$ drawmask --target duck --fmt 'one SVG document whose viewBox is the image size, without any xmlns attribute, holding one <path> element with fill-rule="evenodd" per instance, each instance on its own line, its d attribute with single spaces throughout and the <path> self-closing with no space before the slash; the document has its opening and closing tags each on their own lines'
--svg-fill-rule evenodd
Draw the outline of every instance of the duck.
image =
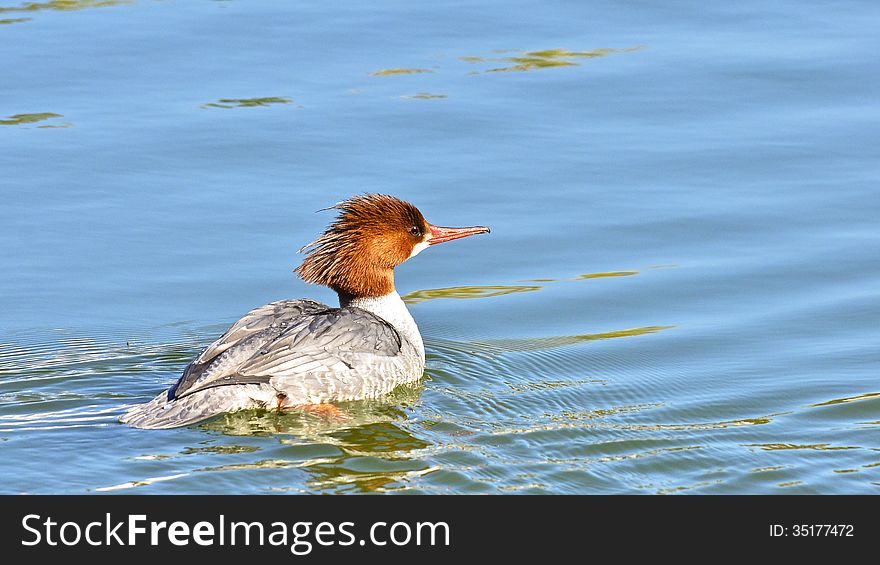
<svg viewBox="0 0 880 565">
<path fill-rule="evenodd" d="M 130 407 L 118 418 L 124 424 L 141 429 L 165 429 L 189 426 L 219 415 L 248 409 L 305 410 L 332 414 L 339 413 L 335 403 L 383 397 L 400 385 L 421 380 L 425 369 L 425 345 L 417 325 L 395 287 L 394 268 L 434 245 L 491 231 L 487 226 L 443 227 L 430 224 L 416 206 L 393 196 L 367 193 L 350 198 L 329 208 L 339 212 L 321 236 L 299 250 L 306 255 L 295 271 L 306 283 L 327 286 L 338 294 L 338 308 L 305 298 L 280 300 L 253 309 L 229 327 L 227 331 L 207 347 L 186 366 L 177 382 L 148 402 Z"/>
</svg>

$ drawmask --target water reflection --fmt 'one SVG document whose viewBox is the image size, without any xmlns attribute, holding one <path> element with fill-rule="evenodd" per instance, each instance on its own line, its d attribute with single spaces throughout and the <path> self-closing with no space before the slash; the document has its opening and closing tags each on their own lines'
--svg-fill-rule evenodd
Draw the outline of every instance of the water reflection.
<svg viewBox="0 0 880 565">
<path fill-rule="evenodd" d="M 515 56 L 501 57 L 464 56 L 459 59 L 465 62 L 474 64 L 495 63 L 499 62 L 512 63 L 505 66 L 491 68 L 483 70 L 483 72 L 519 72 L 552 67 L 579 66 L 578 59 L 605 57 L 610 54 L 636 51 L 642 49 L 641 45 L 624 48 L 602 48 L 585 51 L 572 51 L 565 49 L 552 49 L 524 52 Z"/>
<path fill-rule="evenodd" d="M 206 103 L 201 105 L 202 108 L 221 108 L 226 109 L 242 107 L 263 107 L 275 104 L 289 104 L 293 102 L 291 99 L 284 97 L 260 97 L 262 98 L 239 99 L 220 99 L 216 102 Z"/>
<path fill-rule="evenodd" d="M 784 415 L 789 413 L 781 413 L 755 418 L 746 418 L 714 422 L 681 423 L 663 424 L 621 424 L 616 426 L 626 429 L 636 431 L 658 431 L 662 430 L 685 431 L 721 429 L 736 427 L 764 425 L 772 423 L 774 417 Z"/>
<path fill-rule="evenodd" d="M 618 271 L 587 273 L 578 275 L 574 277 L 555 279 L 551 278 L 528 279 L 521 282 L 536 283 L 540 284 L 520 285 L 483 285 L 461 286 L 432 289 L 426 289 L 410 292 L 402 297 L 407 304 L 415 304 L 429 300 L 443 298 L 463 299 L 488 298 L 517 293 L 538 291 L 548 284 L 563 282 L 573 282 L 593 279 L 634 276 L 641 272 L 634 270 Z"/>
<path fill-rule="evenodd" d="M 196 471 L 203 472 L 234 471 L 260 469 L 284 469 L 307 466 L 314 463 L 314 461 L 294 461 L 274 459 L 265 459 L 250 463 L 234 463 L 200 468 Z"/>
<path fill-rule="evenodd" d="M 110 492 L 120 490 L 124 490 L 144 486 L 148 486 L 160 482 L 168 481 L 188 476 L 190 473 L 181 473 L 177 474 L 147 478 L 140 480 L 126 482 L 110 486 L 94 488 L 94 490 L 98 492 Z"/>
<path fill-rule="evenodd" d="M 616 277 L 620 277 L 631 276 L 639 274 L 639 271 L 617 271 L 613 272 L 605 272 L 591 273 L 579 275 L 570 279 L 562 279 L 565 280 L 579 280 L 599 278 Z"/>
<path fill-rule="evenodd" d="M 582 334 L 519 339 L 501 339 L 477 341 L 470 342 L 470 346 L 479 348 L 488 353 L 523 352 L 533 352 L 562 347 L 584 342 L 612 339 L 650 334 L 673 328 L 675 326 L 646 326 L 605 332 Z"/>
<path fill-rule="evenodd" d="M 315 490 L 374 492 L 391 488 L 391 484 L 403 481 L 410 475 L 423 473 L 428 467 L 427 463 L 411 457 L 410 453 L 431 446 L 430 442 L 416 436 L 406 424 L 409 418 L 407 410 L 419 402 L 423 387 L 419 385 L 400 386 L 383 399 L 341 403 L 337 404 L 348 416 L 344 419 L 320 416 L 307 412 L 292 411 L 285 413 L 262 411 L 244 411 L 221 416 L 199 426 L 202 430 L 218 432 L 227 436 L 270 436 L 285 447 L 255 461 L 230 463 L 199 468 L 200 472 L 210 472 L 258 469 L 299 468 L 309 475 L 305 483 Z M 209 453 L 230 455 L 258 451 L 250 446 L 229 445 L 185 449 L 181 454 Z M 284 449 L 291 450 L 287 459 Z"/>
<path fill-rule="evenodd" d="M 861 401 L 878 398 L 880 398 L 880 392 L 876 392 L 872 393 L 867 393 L 855 396 L 847 397 L 811 404 L 810 407 L 819 407 L 835 405 Z"/>
<path fill-rule="evenodd" d="M 380 416 L 374 413 L 373 418 L 356 417 L 359 424 L 352 427 L 348 421 L 344 427 L 327 421 L 316 423 L 306 414 L 279 415 L 275 414 L 249 415 L 238 413 L 201 427 L 207 430 L 215 429 L 227 434 L 261 435 L 268 430 L 279 443 L 294 449 L 290 458 L 279 458 L 277 449 L 273 457 L 247 462 L 235 462 L 198 468 L 196 472 L 217 472 L 259 469 L 281 469 L 298 468 L 307 474 L 305 483 L 315 490 L 370 492 L 388 490 L 393 483 L 400 483 L 410 476 L 422 474 L 429 469 L 428 463 L 409 456 L 411 452 L 430 447 L 430 443 L 417 437 L 404 426 L 391 420 L 392 415 Z M 214 446 L 196 449 L 202 453 L 234 454 L 258 451 L 246 446 Z M 183 454 L 193 454 L 197 450 L 187 449 Z M 237 420 L 239 424 L 246 421 L 246 426 L 233 424 Z M 398 419 L 406 416 L 396 411 Z"/>
<path fill-rule="evenodd" d="M 426 92 L 422 92 L 412 95 L 402 95 L 401 98 L 406 99 L 444 99 L 449 97 L 443 94 L 434 94 Z"/>
<path fill-rule="evenodd" d="M 433 289 L 428 289 L 416 291 L 407 294 L 402 297 L 404 301 L 409 304 L 416 304 L 428 300 L 440 298 L 468 299 L 471 298 L 485 298 L 501 296 L 514 293 L 540 290 L 543 286 L 533 285 L 492 285 L 488 286 L 462 286 Z"/>
<path fill-rule="evenodd" d="M 745 444 L 746 447 L 756 447 L 766 451 L 808 450 L 832 451 L 861 449 L 857 446 L 835 446 L 827 443 L 813 444 L 800 444 L 778 443 L 756 443 L 754 444 Z"/>
<path fill-rule="evenodd" d="M 0 25 L 18 23 L 30 21 L 33 19 L 29 18 L 25 17 L 27 18 L 16 18 L 0 19 Z"/>
<path fill-rule="evenodd" d="M 325 436 L 345 452 L 344 456 L 309 466 L 307 470 L 311 476 L 307 482 L 313 487 L 322 490 L 366 492 L 378 492 L 401 487 L 402 485 L 392 487 L 392 483 L 401 483 L 411 476 L 418 476 L 430 471 L 431 467 L 427 462 L 411 456 L 411 452 L 429 447 L 431 443 L 417 437 L 405 427 L 392 422 L 378 422 L 363 426 L 342 429 Z"/>
<path fill-rule="evenodd" d="M 0 119 L 0 125 L 18 125 L 29 124 L 61 117 L 64 117 L 59 114 L 48 112 L 41 113 L 28 113 L 11 115 L 4 119 Z"/>
<path fill-rule="evenodd" d="M 553 380 L 534 382 L 524 382 L 520 383 L 514 382 L 507 382 L 505 383 L 513 393 L 523 393 L 549 391 L 578 387 L 589 384 L 606 384 L 609 380 L 598 378 L 589 378 L 587 379 L 559 380 Z"/>
<path fill-rule="evenodd" d="M 394 68 L 390 69 L 385 69 L 369 73 L 372 76 L 385 76 L 402 75 L 411 74 L 432 73 L 434 70 L 421 68 Z"/>
<path fill-rule="evenodd" d="M 213 446 L 201 447 L 186 447 L 179 453 L 183 455 L 202 454 L 206 453 L 217 454 L 229 454 L 250 453 L 258 451 L 261 449 L 255 446 L 241 445 L 211 445 Z"/>
<path fill-rule="evenodd" d="M 308 486 L 319 491 L 338 493 L 377 493 L 408 489 L 406 483 L 416 478 L 438 470 L 437 466 L 431 466 L 424 462 L 413 462 L 413 469 L 385 470 L 378 472 L 347 470 L 342 467 L 325 465 L 320 463 L 308 467 L 308 471 L 312 473 L 312 478 L 306 482 Z"/>
<path fill-rule="evenodd" d="M 11 7 L 0 7 L 0 13 L 13 12 L 30 12 L 46 10 L 63 11 L 73 11 L 91 8 L 105 7 L 119 5 L 134 4 L 133 0 L 51 0 L 44 2 L 28 2 L 19 6 Z"/>
<path fill-rule="evenodd" d="M 198 426 L 207 431 L 213 431 L 232 436 L 265 435 L 286 435 L 325 441 L 327 435 L 344 429 L 354 429 L 374 424 L 408 420 L 407 410 L 418 404 L 423 390 L 423 383 L 400 385 L 390 394 L 378 399 L 335 403 L 346 416 L 342 418 L 298 410 L 283 412 L 261 410 L 248 410 L 221 415 Z"/>
</svg>

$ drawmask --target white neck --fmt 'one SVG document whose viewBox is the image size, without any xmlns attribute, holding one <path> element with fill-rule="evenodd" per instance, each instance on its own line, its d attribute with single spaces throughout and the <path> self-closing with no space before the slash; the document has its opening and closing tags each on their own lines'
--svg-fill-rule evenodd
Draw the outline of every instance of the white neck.
<svg viewBox="0 0 880 565">
<path fill-rule="evenodd" d="M 339 297 L 340 307 L 354 306 L 368 311 L 382 318 L 388 322 L 413 344 L 423 360 L 425 359 L 425 352 L 422 338 L 415 322 L 402 299 L 395 290 L 390 293 L 379 297 L 353 297 L 340 293 Z"/>
</svg>

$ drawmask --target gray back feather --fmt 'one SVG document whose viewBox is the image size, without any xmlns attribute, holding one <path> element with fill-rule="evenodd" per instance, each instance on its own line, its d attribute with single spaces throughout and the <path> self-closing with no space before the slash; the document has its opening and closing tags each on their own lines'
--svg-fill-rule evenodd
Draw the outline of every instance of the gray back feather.
<svg viewBox="0 0 880 565">
<path fill-rule="evenodd" d="M 283 300 L 254 309 L 230 327 L 225 334 L 209 346 L 187 367 L 178 383 L 168 391 L 168 400 L 178 399 L 208 388 L 231 385 L 271 383 L 282 390 L 285 384 L 301 388 L 299 381 L 314 375 L 342 374 L 353 371 L 359 373 L 371 367 L 379 368 L 400 353 L 404 341 L 396 329 L 384 320 L 365 310 L 356 307 L 334 308 L 309 300 Z"/>
</svg>

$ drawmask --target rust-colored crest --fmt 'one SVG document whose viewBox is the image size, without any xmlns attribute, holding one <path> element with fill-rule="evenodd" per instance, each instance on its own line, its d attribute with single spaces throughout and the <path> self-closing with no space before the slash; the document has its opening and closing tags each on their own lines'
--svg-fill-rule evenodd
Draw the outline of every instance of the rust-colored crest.
<svg viewBox="0 0 880 565">
<path fill-rule="evenodd" d="M 305 282 L 327 286 L 338 292 L 357 297 L 374 297 L 386 295 L 394 290 L 393 268 L 410 258 L 415 246 L 429 238 L 429 225 L 415 206 L 392 196 L 377 194 L 357 196 L 333 206 L 341 212 L 320 237 L 300 250 L 308 254 L 296 271 Z"/>
</svg>

